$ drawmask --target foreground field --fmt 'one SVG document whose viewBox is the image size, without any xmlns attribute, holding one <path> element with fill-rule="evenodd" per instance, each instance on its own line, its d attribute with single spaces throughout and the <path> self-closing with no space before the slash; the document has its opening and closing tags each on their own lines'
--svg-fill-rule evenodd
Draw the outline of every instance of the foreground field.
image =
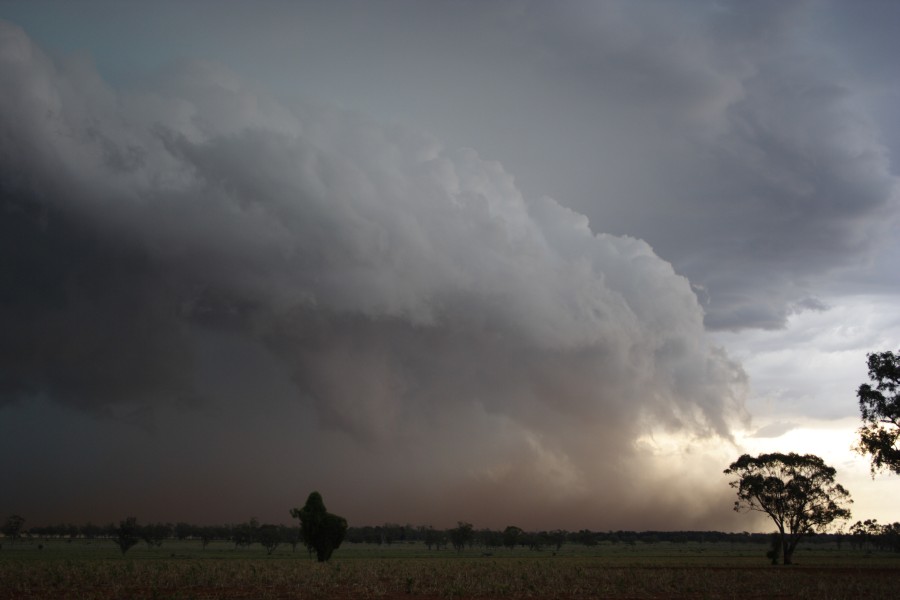
<svg viewBox="0 0 900 600">
<path fill-rule="evenodd" d="M 198 542 L 169 542 L 155 549 L 135 548 L 123 559 L 111 542 L 53 542 L 6 544 L 0 552 L 0 600 L 55 599 L 315 599 L 562 598 L 659 599 L 762 598 L 896 598 L 900 556 L 826 547 L 813 547 L 799 551 L 793 567 L 773 567 L 762 557 L 766 548 L 747 544 L 682 544 L 602 545 L 591 549 L 564 546 L 559 553 L 495 550 L 488 557 L 476 549 L 458 555 L 451 550 L 429 551 L 418 545 L 352 546 L 340 550 L 329 564 L 314 563 L 301 548 L 295 554 L 286 546 L 268 557 L 260 547 L 238 550 L 223 542 L 201 550 Z"/>
</svg>

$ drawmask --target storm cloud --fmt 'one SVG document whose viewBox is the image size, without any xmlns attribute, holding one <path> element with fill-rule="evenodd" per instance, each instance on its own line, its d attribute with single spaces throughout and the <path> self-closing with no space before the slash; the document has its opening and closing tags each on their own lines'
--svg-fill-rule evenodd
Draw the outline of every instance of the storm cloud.
<svg viewBox="0 0 900 600">
<path fill-rule="evenodd" d="M 849 269 L 865 268 L 888 247 L 900 200 L 888 142 L 872 116 L 871 103 L 895 88 L 896 76 L 865 77 L 861 74 L 892 62 L 886 56 L 856 56 L 854 50 L 867 35 L 857 30 L 851 41 L 841 27 L 827 28 L 844 10 L 824 3 L 778 2 L 673 3 L 669 2 L 613 3 L 574 2 L 564 11 L 532 7 L 533 41 L 543 51 L 537 69 L 555 73 L 554 98 L 560 102 L 575 85 L 584 104 L 572 107 L 583 128 L 580 132 L 565 130 L 566 142 L 580 148 L 601 147 L 594 177 L 548 175 L 572 206 L 608 230 L 642 237 L 702 291 L 708 329 L 782 328 L 789 315 L 810 305 L 825 284 Z M 877 9 L 854 17 L 874 25 Z M 597 190 L 616 198 L 615 203 L 596 197 Z M 571 168 L 583 168 L 583 161 L 570 161 Z M 890 9 L 881 22 L 893 22 Z"/>
<path fill-rule="evenodd" d="M 84 58 L 49 58 L 17 25 L 0 24 L 0 245 L 0 401 L 9 409 L 43 403 L 101 419 L 94 425 L 77 417 L 87 431 L 128 420 L 136 435 L 165 440 L 156 449 L 165 465 L 193 452 L 185 465 L 146 477 L 160 484 L 150 496 L 124 483 L 123 501 L 146 504 L 180 485 L 195 489 L 187 464 L 208 473 L 232 464 L 233 474 L 210 475 L 209 490 L 244 474 L 259 485 L 301 496 L 304 484 L 338 492 L 350 518 L 454 521 L 458 516 L 496 527 L 515 517 L 524 526 L 639 526 L 723 523 L 717 482 L 675 474 L 652 444 L 654 434 L 694 441 L 731 439 L 730 427 L 743 419 L 744 371 L 706 338 L 703 311 L 689 282 L 639 238 L 594 233 L 585 216 L 548 197 L 526 198 L 503 166 L 468 149 L 450 150 L 428 135 L 326 105 L 279 100 L 215 62 L 185 61 L 127 87 L 111 87 Z M 242 447 L 228 431 L 267 426 L 272 446 Z M 276 482 L 261 475 L 271 463 L 286 465 Z M 163 518 L 180 518 L 174 505 Z M 717 490 L 704 497 L 695 486 Z"/>
</svg>

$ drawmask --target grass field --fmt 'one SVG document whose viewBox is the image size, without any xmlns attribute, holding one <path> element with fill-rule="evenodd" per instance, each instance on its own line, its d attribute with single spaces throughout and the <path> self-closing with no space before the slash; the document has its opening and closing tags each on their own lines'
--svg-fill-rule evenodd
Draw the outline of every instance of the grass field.
<svg viewBox="0 0 900 600">
<path fill-rule="evenodd" d="M 770 566 L 764 556 L 766 548 L 762 545 L 717 543 L 692 544 L 604 544 L 591 548 L 567 544 L 559 552 L 495 549 L 487 557 L 478 548 L 458 554 L 452 550 L 429 551 L 419 544 L 395 544 L 391 546 L 345 545 L 327 565 L 313 562 L 301 547 L 293 554 L 289 546 L 281 546 L 269 557 L 259 545 L 235 550 L 231 543 L 214 543 L 203 550 L 197 541 L 170 541 L 155 549 L 137 545 L 124 558 L 111 541 L 79 541 L 7 542 L 0 551 L 0 600 L 55 599 L 282 599 L 329 598 L 343 599 L 532 598 L 608 598 L 612 599 L 793 598 L 897 598 L 900 555 L 867 552 L 816 544 L 802 545 L 795 556 L 797 566 Z"/>
</svg>

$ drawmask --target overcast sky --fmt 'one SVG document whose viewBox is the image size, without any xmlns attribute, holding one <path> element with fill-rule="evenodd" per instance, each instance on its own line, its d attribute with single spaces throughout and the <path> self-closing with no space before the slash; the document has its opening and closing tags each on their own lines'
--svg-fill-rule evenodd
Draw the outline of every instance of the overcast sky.
<svg viewBox="0 0 900 600">
<path fill-rule="evenodd" d="M 895 521 L 900 478 L 869 475 L 867 461 L 851 450 L 859 420 L 854 389 L 866 380 L 866 353 L 899 348 L 900 88 L 900 3 L 688 1 L 510 2 L 0 2 L 0 481 L 0 512 L 21 514 L 31 523 L 120 519 L 283 522 L 314 488 L 353 525 L 406 522 L 444 527 L 465 519 L 478 527 L 766 530 L 766 523 L 731 511 L 733 493 L 721 471 L 742 452 L 814 452 L 826 458 L 855 499 L 854 518 Z"/>
</svg>

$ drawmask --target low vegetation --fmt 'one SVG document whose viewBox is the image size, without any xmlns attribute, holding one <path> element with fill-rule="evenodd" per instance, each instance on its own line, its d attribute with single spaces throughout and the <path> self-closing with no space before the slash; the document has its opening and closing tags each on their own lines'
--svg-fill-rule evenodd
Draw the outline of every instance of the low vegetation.
<svg viewBox="0 0 900 600">
<path fill-rule="evenodd" d="M 237 548 L 229 542 L 212 542 L 205 548 L 191 540 L 167 540 L 159 546 L 139 546 L 124 558 L 112 542 L 92 540 L 24 540 L 13 549 L 0 552 L 0 600 L 62 599 L 241 598 L 279 599 L 296 598 L 499 598 L 746 598 L 891 598 L 900 563 L 900 554 L 855 549 L 832 538 L 813 539 L 795 552 L 795 567 L 771 567 L 765 557 L 768 539 L 748 536 L 730 542 L 601 542 L 591 546 L 568 544 L 559 549 L 498 548 L 488 553 L 482 548 L 428 550 L 422 542 L 385 544 L 344 544 L 329 563 L 320 563 L 281 545 L 271 553 L 260 545 Z"/>
</svg>

